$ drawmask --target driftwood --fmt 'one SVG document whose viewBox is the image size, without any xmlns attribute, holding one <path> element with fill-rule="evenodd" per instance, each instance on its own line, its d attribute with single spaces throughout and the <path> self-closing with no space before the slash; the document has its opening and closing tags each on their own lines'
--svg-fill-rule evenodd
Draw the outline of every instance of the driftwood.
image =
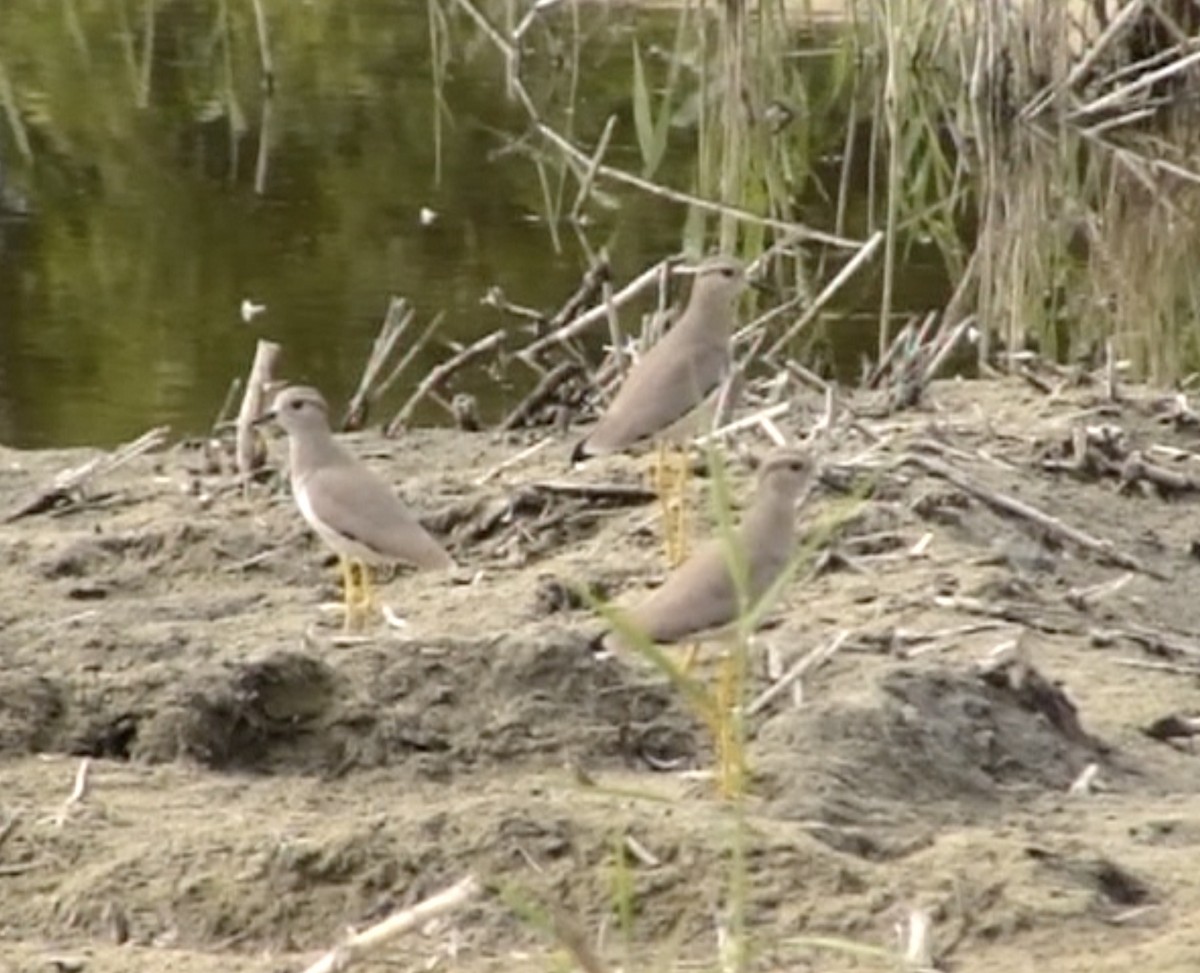
<svg viewBox="0 0 1200 973">
<path fill-rule="evenodd" d="M 1169 660 L 1187 658 L 1200 664 L 1200 644 L 1193 643 L 1172 633 L 1132 623 L 1127 623 L 1121 627 L 1094 631 L 1091 640 L 1100 644 L 1106 644 L 1121 638 L 1134 643 L 1149 653 Z"/>
<path fill-rule="evenodd" d="M 1160 421 L 1171 423 L 1177 427 L 1188 427 L 1193 428 L 1200 425 L 1200 415 L 1190 406 L 1187 394 L 1182 391 L 1174 394 L 1164 401 L 1158 404 L 1157 416 Z"/>
<path fill-rule="evenodd" d="M 490 286 L 480 301 L 481 305 L 495 309 L 523 321 L 529 322 L 535 334 L 545 333 L 546 325 L 546 317 L 542 312 L 532 308 L 517 304 L 509 300 L 499 286 Z"/>
<path fill-rule="evenodd" d="M 583 208 L 588 199 L 591 195 L 598 171 L 609 146 L 617 121 L 617 115 L 610 115 L 607 121 L 588 164 L 579 182 L 579 187 L 571 212 L 572 219 L 577 221 L 581 219 Z"/>
<path fill-rule="evenodd" d="M 725 439 L 743 430 L 757 426 L 762 426 L 764 422 L 771 421 L 787 413 L 791 408 L 791 402 L 784 401 L 747 415 L 695 437 L 694 443 L 702 447 L 714 442 Z"/>
<path fill-rule="evenodd" d="M 1143 483 L 1150 485 L 1163 495 L 1200 491 L 1200 480 L 1186 474 L 1165 468 L 1150 461 L 1139 451 L 1135 450 L 1129 454 L 1120 470 L 1122 489 L 1127 489 L 1136 484 Z"/>
<path fill-rule="evenodd" d="M 402 374 L 422 350 L 444 319 L 444 314 L 440 312 L 434 316 L 401 358 L 385 379 L 380 382 L 376 394 L 376 398 L 382 396 L 395 382 L 400 374 Z"/>
<path fill-rule="evenodd" d="M 1053 447 L 1041 461 L 1042 468 L 1053 472 L 1064 472 L 1083 478 L 1115 477 L 1120 480 L 1122 493 L 1138 487 L 1165 496 L 1200 491 L 1200 479 L 1183 472 L 1165 467 L 1149 459 L 1143 451 L 1130 448 L 1127 434 L 1119 425 L 1107 423 L 1075 427 L 1068 442 Z M 1178 458 L 1181 451 L 1163 450 L 1160 446 L 1158 450 Z"/>
<path fill-rule="evenodd" d="M 501 347 L 508 334 L 503 330 L 496 330 L 460 350 L 449 359 L 434 367 L 426 376 L 385 429 L 385 435 L 393 436 L 405 425 L 418 405 L 426 396 L 438 391 L 443 384 L 456 372 L 474 360 Z"/>
<path fill-rule="evenodd" d="M 897 333 L 886 350 L 873 367 L 862 384 L 869 389 L 878 387 L 888 372 L 897 356 L 901 353 L 901 349 L 909 347 L 912 334 L 912 322 L 908 321 Z M 935 316 L 931 314 L 927 320 Z"/>
<path fill-rule="evenodd" d="M 265 452 L 260 435 L 254 424 L 264 412 L 264 401 L 268 387 L 271 383 L 275 363 L 282 350 L 280 344 L 259 339 L 236 422 L 236 440 L 235 455 L 237 470 L 243 482 L 247 482 L 252 475 L 265 462 Z"/>
<path fill-rule="evenodd" d="M 491 467 L 473 481 L 475 486 L 481 486 L 485 484 L 507 470 L 522 463 L 556 441 L 552 435 L 539 440 Z"/>
<path fill-rule="evenodd" d="M 610 355 L 619 377 L 624 380 L 627 369 L 619 317 L 613 298 L 611 282 L 607 280 L 602 283 L 602 294 L 609 330 Z"/>
<path fill-rule="evenodd" d="M 108 474 L 143 454 L 158 448 L 165 443 L 170 427 L 161 426 L 150 430 L 134 440 L 77 466 L 60 472 L 51 483 L 5 516 L 3 522 L 8 523 L 60 507 L 78 502 L 78 494 L 88 481 Z"/>
</svg>

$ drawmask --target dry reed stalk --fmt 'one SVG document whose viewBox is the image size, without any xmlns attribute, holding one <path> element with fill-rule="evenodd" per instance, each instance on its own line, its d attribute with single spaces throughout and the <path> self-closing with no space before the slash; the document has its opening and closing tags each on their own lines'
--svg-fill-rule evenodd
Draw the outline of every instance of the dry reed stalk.
<svg viewBox="0 0 1200 973">
<path fill-rule="evenodd" d="M 515 356 L 528 363 L 534 361 L 536 356 L 550 347 L 561 346 L 579 336 L 594 324 L 607 318 L 611 309 L 620 308 L 639 296 L 657 281 L 660 268 L 673 262 L 679 262 L 677 257 L 670 261 L 664 261 L 651 267 L 611 296 L 611 300 L 605 300 L 562 324 L 547 334 L 535 340 L 517 352 Z"/>
<path fill-rule="evenodd" d="M 789 327 L 787 331 L 768 348 L 764 355 L 768 359 L 773 358 L 803 330 L 829 301 L 861 267 L 874 256 L 885 237 L 884 231 L 875 231 L 859 248 L 856 254 L 822 290 L 813 301 L 808 310 Z"/>
<path fill-rule="evenodd" d="M 415 314 L 408 301 L 401 297 L 392 297 L 357 386 L 341 423 L 341 429 L 360 429 L 367 420 L 369 401 L 378 395 L 374 390 L 379 381 L 382 369 L 414 318 Z"/>
</svg>

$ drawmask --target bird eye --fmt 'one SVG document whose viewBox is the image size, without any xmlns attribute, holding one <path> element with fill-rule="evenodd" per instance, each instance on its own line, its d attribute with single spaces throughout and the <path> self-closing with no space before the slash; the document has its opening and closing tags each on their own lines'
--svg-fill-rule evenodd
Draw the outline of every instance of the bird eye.
<svg viewBox="0 0 1200 973">
<path fill-rule="evenodd" d="M 303 406 L 303 402 L 296 400 L 291 403 L 291 408 L 295 411 L 300 410 Z"/>
</svg>

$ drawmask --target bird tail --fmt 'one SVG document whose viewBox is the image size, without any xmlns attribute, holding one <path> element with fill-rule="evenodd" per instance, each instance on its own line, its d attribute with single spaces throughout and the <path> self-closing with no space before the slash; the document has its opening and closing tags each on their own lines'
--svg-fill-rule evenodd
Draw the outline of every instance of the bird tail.
<svg viewBox="0 0 1200 973">
<path fill-rule="evenodd" d="M 593 455 L 588 448 L 586 439 L 582 439 L 575 444 L 570 456 L 570 461 L 572 465 L 584 462 Z"/>
</svg>

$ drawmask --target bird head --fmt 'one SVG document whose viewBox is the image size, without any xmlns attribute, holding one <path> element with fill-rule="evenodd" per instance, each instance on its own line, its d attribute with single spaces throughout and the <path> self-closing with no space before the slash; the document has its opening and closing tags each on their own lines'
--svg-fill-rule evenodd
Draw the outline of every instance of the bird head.
<svg viewBox="0 0 1200 973">
<path fill-rule="evenodd" d="M 689 307 L 700 305 L 708 307 L 728 307 L 740 294 L 747 283 L 745 267 L 738 259 L 729 256 L 720 255 L 704 259 L 691 272 L 695 277 L 689 302 Z"/>
<path fill-rule="evenodd" d="M 785 498 L 793 505 L 806 492 L 813 481 L 815 470 L 814 464 L 811 459 L 805 452 L 794 449 L 780 449 L 770 454 L 761 465 L 759 472 L 759 489 Z"/>
<path fill-rule="evenodd" d="M 307 429 L 329 429 L 328 406 L 321 394 L 315 388 L 300 386 L 292 386 L 283 389 L 276 396 L 269 411 L 264 414 L 257 422 L 262 423 L 273 420 L 287 432 L 291 434 Z"/>
</svg>

